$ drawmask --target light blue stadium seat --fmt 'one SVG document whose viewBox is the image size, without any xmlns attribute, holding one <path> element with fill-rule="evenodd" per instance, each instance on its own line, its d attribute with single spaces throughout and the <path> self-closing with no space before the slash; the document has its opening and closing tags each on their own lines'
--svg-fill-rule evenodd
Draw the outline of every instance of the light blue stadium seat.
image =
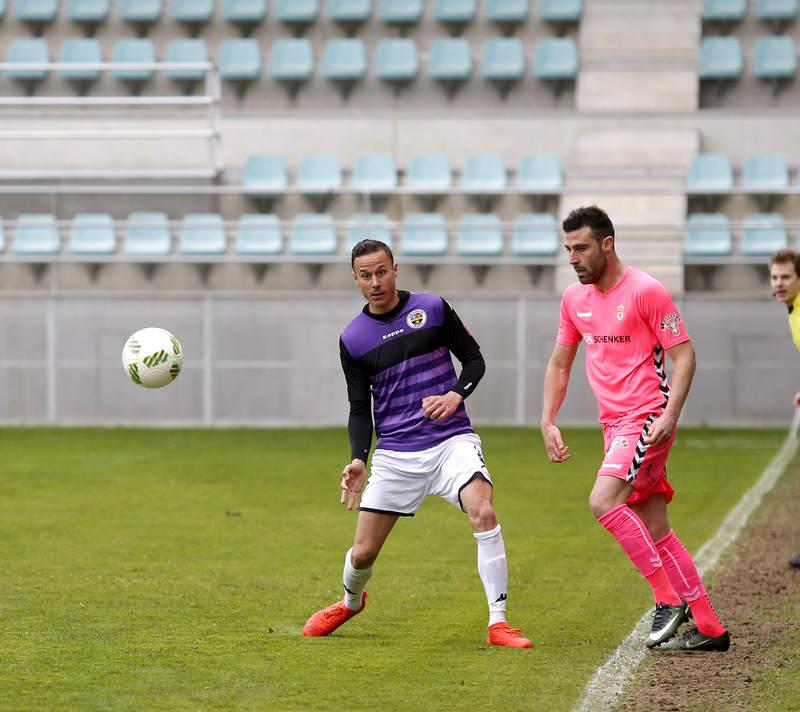
<svg viewBox="0 0 800 712">
<path fill-rule="evenodd" d="M 267 12 L 267 0 L 223 0 L 222 11 L 223 19 L 231 23 L 240 25 L 249 26 L 257 25 L 265 19 Z"/>
<path fill-rule="evenodd" d="M 235 241 L 235 253 L 239 255 L 279 255 L 283 249 L 283 240 L 278 217 L 273 214 L 244 214 L 239 217 Z"/>
<path fill-rule="evenodd" d="M 222 216 L 215 213 L 190 213 L 185 215 L 182 221 L 179 240 L 179 253 L 183 255 L 219 255 L 225 253 L 227 242 Z"/>
<path fill-rule="evenodd" d="M 787 247 L 788 241 L 783 215 L 776 213 L 745 214 L 741 238 L 741 254 L 749 256 L 767 256 L 779 249 Z"/>
<path fill-rule="evenodd" d="M 390 154 L 360 154 L 356 159 L 352 174 L 351 185 L 354 190 L 367 193 L 383 193 L 392 191 L 397 186 L 397 174 L 394 159 Z"/>
<path fill-rule="evenodd" d="M 53 214 L 20 214 L 16 221 L 15 228 L 15 238 L 13 248 L 14 255 L 53 255 L 58 253 L 60 249 L 60 241 L 56 218 Z"/>
<path fill-rule="evenodd" d="M 2 219 L 0 219 L 0 252 L 5 251 L 6 243 L 5 234 Z"/>
<path fill-rule="evenodd" d="M 179 38 L 170 40 L 163 60 L 167 63 L 184 64 L 205 63 L 209 62 L 208 50 L 205 40 L 198 38 Z M 203 69 L 165 69 L 165 76 L 176 82 L 194 82 L 204 80 L 205 74 Z"/>
<path fill-rule="evenodd" d="M 539 0 L 539 17 L 541 21 L 560 24 L 569 23 L 577 23 L 580 19 L 582 8 L 582 0 Z"/>
<path fill-rule="evenodd" d="M 689 257 L 714 256 L 726 257 L 731 255 L 733 251 L 732 238 L 727 216 L 720 213 L 693 213 L 688 216 L 687 223 L 687 228 L 684 238 L 684 254 Z"/>
<path fill-rule="evenodd" d="M 529 0 L 487 0 L 486 5 L 486 17 L 490 22 L 501 25 L 511 25 L 523 23 L 527 21 L 529 13 Z"/>
<path fill-rule="evenodd" d="M 405 82 L 416 78 L 419 72 L 419 59 L 417 47 L 415 40 L 408 38 L 381 38 L 378 43 L 374 62 L 375 74 L 379 79 L 389 82 Z"/>
<path fill-rule="evenodd" d="M 515 218 L 511 238 L 510 251 L 513 256 L 524 257 L 547 257 L 556 255 L 559 249 L 558 229 L 555 217 L 548 213 L 521 213 Z"/>
<path fill-rule="evenodd" d="M 279 81 L 294 82 L 300 82 L 309 79 L 313 73 L 314 63 L 314 57 L 311 42 L 306 38 L 279 38 L 274 41 L 270 49 L 269 60 L 269 73 L 271 77 Z"/>
<path fill-rule="evenodd" d="M 152 41 L 148 39 L 121 39 L 115 44 L 110 62 L 147 65 L 155 62 L 155 53 Z M 152 76 L 154 70 L 146 66 L 139 69 L 111 70 L 112 75 L 119 80 L 134 83 L 146 81 Z"/>
<path fill-rule="evenodd" d="M 779 21 L 791 21 L 797 16 L 800 3 L 798 0 L 754 0 L 754 12 L 755 16 L 762 20 L 770 22 Z"/>
<path fill-rule="evenodd" d="M 93 38 L 65 39 L 62 44 L 58 63 L 67 64 L 99 64 L 103 62 L 99 40 Z M 100 69 L 59 69 L 58 74 L 61 78 L 77 82 L 89 82 L 97 80 L 100 74 Z"/>
<path fill-rule="evenodd" d="M 702 20 L 712 22 L 736 22 L 742 20 L 746 14 L 747 6 L 747 0 L 703 0 Z"/>
<path fill-rule="evenodd" d="M 210 21 L 214 15 L 215 5 L 214 0 L 170 0 L 170 18 L 176 22 L 193 25 L 204 24 Z"/>
<path fill-rule="evenodd" d="M 412 157 L 406 172 L 405 183 L 408 188 L 420 194 L 424 194 L 430 191 L 442 191 L 449 190 L 452 186 L 452 169 L 447 154 L 417 154 Z"/>
<path fill-rule="evenodd" d="M 772 191 L 779 192 L 785 191 L 789 185 L 789 174 L 787 164 L 783 155 L 777 154 L 754 154 L 747 158 L 742 171 L 742 187 L 749 192 L 768 192 Z"/>
<path fill-rule="evenodd" d="M 155 23 L 160 19 L 163 10 L 162 5 L 162 0 L 119 0 L 119 16 L 123 21 L 132 23 L 145 25 Z"/>
<path fill-rule="evenodd" d="M 256 80 L 261 74 L 261 59 L 258 41 L 251 38 L 223 39 L 219 46 L 218 63 L 220 77 L 227 81 L 242 82 Z"/>
<path fill-rule="evenodd" d="M 536 78 L 544 80 L 571 81 L 576 78 L 578 70 L 578 58 L 576 45 L 572 38 L 565 37 L 563 38 L 543 38 L 536 43 L 533 67 L 533 73 Z"/>
<path fill-rule="evenodd" d="M 563 182 L 560 161 L 556 155 L 544 154 L 527 154 L 520 157 L 516 171 L 516 187 L 526 193 L 533 194 L 560 190 Z"/>
<path fill-rule="evenodd" d="M 66 5 L 66 14 L 68 19 L 77 24 L 97 25 L 103 23 L 107 19 L 110 9 L 110 0 L 67 0 Z"/>
<path fill-rule="evenodd" d="M 158 212 L 133 212 L 128 215 L 123 251 L 126 256 L 165 256 L 171 253 L 171 234 L 166 213 Z"/>
<path fill-rule="evenodd" d="M 797 50 L 794 38 L 787 36 L 771 36 L 767 37 L 760 37 L 756 40 L 753 57 L 753 76 L 764 79 L 786 79 L 793 78 L 797 72 Z"/>
<path fill-rule="evenodd" d="M 5 18 L 7 9 L 7 4 L 6 0 L 0 0 L 0 21 L 1 21 Z M 1 233 L 1 229 L 0 227 L 0 231 Z"/>
<path fill-rule="evenodd" d="M 288 185 L 287 173 L 283 156 L 272 154 L 251 154 L 246 160 L 242 175 L 243 194 L 253 196 L 274 196 L 284 193 Z"/>
<path fill-rule="evenodd" d="M 295 216 L 289 236 L 288 249 L 290 254 L 299 255 L 334 255 L 337 247 L 337 237 L 332 216 L 326 213 L 300 213 Z"/>
<path fill-rule="evenodd" d="M 337 157 L 333 155 L 318 154 L 304 156 L 301 160 L 298 167 L 296 179 L 296 185 L 299 191 L 304 194 L 316 194 L 333 192 L 341 188 L 342 182 L 342 171 Z"/>
<path fill-rule="evenodd" d="M 492 213 L 462 214 L 457 231 L 457 244 L 456 251 L 459 256 L 492 257 L 503 255 L 503 241 L 501 224 L 498 216 Z"/>
<path fill-rule="evenodd" d="M 391 248 L 392 244 L 392 233 L 388 216 L 382 213 L 362 213 L 352 215 L 349 220 L 351 224 L 345 230 L 345 248 L 349 254 L 356 243 L 366 239 L 378 240 L 385 243 Z"/>
<path fill-rule="evenodd" d="M 525 73 L 525 57 L 522 42 L 515 38 L 489 38 L 484 43 L 480 69 L 481 76 L 487 79 L 495 81 L 512 81 L 521 79 Z"/>
<path fill-rule="evenodd" d="M 464 38 L 437 38 L 431 43 L 428 62 L 428 72 L 430 77 L 438 80 L 449 81 L 460 81 L 468 79 L 472 71 L 472 61 L 469 41 Z"/>
<path fill-rule="evenodd" d="M 315 22 L 319 12 L 319 5 L 317 0 L 277 0 L 276 13 L 276 17 L 279 22 L 299 28 L 306 26 Z"/>
<path fill-rule="evenodd" d="M 14 64 L 49 63 L 49 53 L 47 41 L 41 38 L 17 37 L 10 41 L 5 59 L 6 63 Z M 6 76 L 16 80 L 27 81 L 36 81 L 44 79 L 47 73 L 47 69 L 5 69 Z"/>
<path fill-rule="evenodd" d="M 461 175 L 461 186 L 464 191 L 483 194 L 496 193 L 505 190 L 507 183 L 507 178 L 505 166 L 501 156 L 494 154 L 474 154 L 466 157 Z"/>
<path fill-rule="evenodd" d="M 690 165 L 687 180 L 687 189 L 689 193 L 717 192 L 729 191 L 733 184 L 733 172 L 728 156 L 724 154 L 714 153 L 703 153 L 695 155 Z"/>
<path fill-rule="evenodd" d="M 443 217 L 440 213 L 427 212 L 429 213 L 407 213 L 401 225 L 400 242 L 401 253 L 405 255 L 426 256 L 442 256 L 446 254 L 448 239 Z"/>
<path fill-rule="evenodd" d="M 698 72 L 700 80 L 720 80 L 735 79 L 741 76 L 743 69 L 743 60 L 741 47 L 738 37 L 704 37 L 700 47 Z"/>
<path fill-rule="evenodd" d="M 475 16 L 477 7 L 476 0 L 434 0 L 433 5 L 433 16 L 435 20 L 441 23 L 449 25 L 463 25 L 471 22 Z"/>
<path fill-rule="evenodd" d="M 363 41 L 357 38 L 332 38 L 325 41 L 321 62 L 321 73 L 326 79 L 341 81 L 353 81 L 363 78 L 366 73 L 366 53 Z"/>
<path fill-rule="evenodd" d="M 419 22 L 422 16 L 424 7 L 423 0 L 380 0 L 379 16 L 382 22 L 386 24 L 401 25 L 413 25 Z"/>
<path fill-rule="evenodd" d="M 67 253 L 73 255 L 109 255 L 116 252 L 117 241 L 112 216 L 106 213 L 78 213 L 73 218 L 71 223 Z"/>
<path fill-rule="evenodd" d="M 334 22 L 340 23 L 349 26 L 353 26 L 364 23 L 369 19 L 372 9 L 371 4 L 371 0 L 328 0 L 327 5 L 327 12 L 328 18 Z"/>
<path fill-rule="evenodd" d="M 19 21 L 40 24 L 50 23 L 55 19 L 58 11 L 58 0 L 15 0 L 13 5 L 14 9 L 14 18 Z"/>
</svg>

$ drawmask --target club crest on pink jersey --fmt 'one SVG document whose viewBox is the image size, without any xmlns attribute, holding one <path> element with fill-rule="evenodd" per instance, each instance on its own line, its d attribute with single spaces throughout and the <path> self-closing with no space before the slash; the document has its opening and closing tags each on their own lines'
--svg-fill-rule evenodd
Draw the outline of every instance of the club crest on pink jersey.
<svg viewBox="0 0 800 712">
<path fill-rule="evenodd" d="M 625 316 L 625 309 L 624 305 L 621 304 L 617 306 L 617 311 L 616 316 L 617 320 L 621 321 L 624 320 Z"/>
<path fill-rule="evenodd" d="M 661 330 L 665 332 L 668 328 L 677 337 L 680 333 L 680 327 L 681 317 L 676 313 L 670 313 L 663 318 L 661 322 Z"/>
</svg>

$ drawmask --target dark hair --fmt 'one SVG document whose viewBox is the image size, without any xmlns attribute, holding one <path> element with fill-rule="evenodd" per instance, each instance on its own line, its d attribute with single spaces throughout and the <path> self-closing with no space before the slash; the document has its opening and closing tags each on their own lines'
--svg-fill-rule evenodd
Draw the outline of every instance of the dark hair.
<svg viewBox="0 0 800 712">
<path fill-rule="evenodd" d="M 364 239 L 355 244 L 351 253 L 351 267 L 354 267 L 354 263 L 356 258 L 382 250 L 387 254 L 392 264 L 394 264 L 394 259 L 393 254 L 389 246 L 382 241 L 371 239 Z"/>
<path fill-rule="evenodd" d="M 800 253 L 790 248 L 782 248 L 775 252 L 770 259 L 769 264 L 769 270 L 775 264 L 793 263 L 796 276 L 800 276 Z"/>
<path fill-rule="evenodd" d="M 572 210 L 562 224 L 563 232 L 568 233 L 584 227 L 589 227 L 594 238 L 599 241 L 608 236 L 614 237 L 615 234 L 612 222 L 607 214 L 601 209 L 595 205 L 585 207 L 580 207 Z"/>
</svg>

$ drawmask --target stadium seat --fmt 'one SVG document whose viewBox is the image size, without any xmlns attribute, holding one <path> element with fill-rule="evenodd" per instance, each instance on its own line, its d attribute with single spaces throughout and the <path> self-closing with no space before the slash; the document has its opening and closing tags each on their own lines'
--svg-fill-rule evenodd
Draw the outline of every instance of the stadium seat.
<svg viewBox="0 0 800 712">
<path fill-rule="evenodd" d="M 380 213 L 363 213 L 352 215 L 349 220 L 350 225 L 345 230 L 345 248 L 349 254 L 356 243 L 364 239 L 373 239 L 386 243 L 391 249 L 392 243 L 392 233 L 387 215 Z"/>
<path fill-rule="evenodd" d="M 7 9 L 7 4 L 6 0 L 0 0 L 0 22 L 5 18 Z M 1 225 L 0 227 L 0 234 L 2 231 Z M 2 239 L 1 235 L 0 239 Z"/>
<path fill-rule="evenodd" d="M 79 39 L 64 39 L 59 57 L 59 64 L 99 64 L 103 62 L 99 40 L 92 38 L 83 38 Z M 83 86 L 98 79 L 100 74 L 100 69 L 60 69 L 57 74 L 62 78 L 76 83 Z"/>
<path fill-rule="evenodd" d="M 158 212 L 131 212 L 128 217 L 123 248 L 123 254 L 130 256 L 165 256 L 171 253 L 171 235 L 166 213 Z"/>
<path fill-rule="evenodd" d="M 223 0 L 222 9 L 222 16 L 224 20 L 232 24 L 237 25 L 245 32 L 262 22 L 265 18 L 267 14 L 267 0 Z"/>
<path fill-rule="evenodd" d="M 487 0 L 485 12 L 488 21 L 505 28 L 509 28 L 526 22 L 529 14 L 529 0 Z"/>
<path fill-rule="evenodd" d="M 477 8 L 476 0 L 434 0 L 433 5 L 433 16 L 435 20 L 449 27 L 452 32 L 456 32 L 465 25 L 469 23 L 474 19 Z"/>
<path fill-rule="evenodd" d="M 754 154 L 747 158 L 742 171 L 742 186 L 748 193 L 778 193 L 787 190 L 789 185 L 789 171 L 784 156 L 779 154 Z"/>
<path fill-rule="evenodd" d="M 272 78 L 283 83 L 288 87 L 290 96 L 295 96 L 301 83 L 307 80 L 312 76 L 314 65 L 314 57 L 311 42 L 306 38 L 278 38 L 271 46 L 269 56 L 269 73 Z"/>
<path fill-rule="evenodd" d="M 298 167 L 296 179 L 296 186 L 299 192 L 306 195 L 322 194 L 331 193 L 340 189 L 342 184 L 342 172 L 337 157 L 332 155 L 317 154 L 302 157 Z"/>
<path fill-rule="evenodd" d="M 553 192 L 561 189 L 563 181 L 560 163 L 557 156 L 550 154 L 528 154 L 520 157 L 516 171 L 516 187 L 521 191 L 528 194 L 537 194 Z"/>
<path fill-rule="evenodd" d="M 189 213 L 184 216 L 180 229 L 179 246 L 178 252 L 183 255 L 219 255 L 225 253 L 227 242 L 222 216 L 215 213 Z"/>
<path fill-rule="evenodd" d="M 702 19 L 707 22 L 737 22 L 742 20 L 746 14 L 747 6 L 747 0 L 703 0 Z"/>
<path fill-rule="evenodd" d="M 170 40 L 164 58 L 165 63 L 184 64 L 209 63 L 208 51 L 205 40 L 198 38 L 179 38 Z M 178 68 L 165 70 L 165 76 L 176 82 L 187 84 L 203 80 L 206 74 L 203 69 L 185 69 Z"/>
<path fill-rule="evenodd" d="M 19 255 L 53 255 L 58 253 L 60 249 L 59 233 L 55 216 L 51 214 L 20 214 L 16 221 L 15 228 L 15 238 L 13 248 L 13 253 Z"/>
<path fill-rule="evenodd" d="M 698 194 L 730 191 L 733 184 L 733 174 L 731 165 L 727 155 L 716 153 L 702 153 L 694 156 L 689 168 L 687 179 L 687 192 Z"/>
<path fill-rule="evenodd" d="M 0 219 L 0 252 L 4 252 L 6 245 L 5 235 L 2 218 Z"/>
<path fill-rule="evenodd" d="M 286 169 L 283 156 L 271 154 L 252 154 L 246 160 L 241 179 L 243 190 L 243 194 L 255 197 L 272 197 L 284 193 L 288 183 Z"/>
<path fill-rule="evenodd" d="M 380 0 L 379 16 L 381 21 L 386 24 L 404 26 L 417 24 L 420 20 L 422 16 L 424 7 L 423 0 Z"/>
<path fill-rule="evenodd" d="M 400 245 L 401 253 L 405 255 L 428 256 L 444 256 L 447 251 L 447 234 L 444 224 L 444 220 L 441 213 L 410 213 L 406 215 L 402 223 L 400 235 Z"/>
<path fill-rule="evenodd" d="M 116 252 L 116 238 L 112 215 L 105 213 L 78 213 L 73 218 L 71 223 L 67 253 L 73 255 L 109 255 Z"/>
<path fill-rule="evenodd" d="M 571 24 L 578 23 L 580 19 L 582 8 L 582 0 L 539 0 L 539 20 L 555 24 Z"/>
<path fill-rule="evenodd" d="M 300 213 L 295 216 L 289 236 L 288 247 L 289 253 L 295 255 L 334 255 L 337 247 L 337 237 L 332 216 L 326 213 Z"/>
<path fill-rule="evenodd" d="M 106 21 L 110 10 L 110 0 L 67 0 L 66 5 L 66 16 L 70 21 L 80 25 L 92 28 Z"/>
<path fill-rule="evenodd" d="M 733 251 L 732 238 L 727 216 L 720 213 L 693 213 L 688 216 L 687 223 L 687 228 L 684 239 L 684 254 L 689 257 L 713 256 L 726 257 L 731 255 Z"/>
<path fill-rule="evenodd" d="M 525 73 L 525 57 L 522 42 L 515 38 L 489 38 L 484 43 L 480 69 L 480 73 L 482 77 L 498 85 L 501 95 L 505 94 L 513 83 L 523 78 Z"/>
<path fill-rule="evenodd" d="M 394 159 L 390 154 L 360 154 L 356 159 L 352 172 L 351 187 L 358 192 L 378 194 L 392 192 L 397 185 L 397 174 Z"/>
<path fill-rule="evenodd" d="M 416 154 L 411 159 L 405 177 L 405 186 L 415 194 L 424 194 L 449 190 L 452 186 L 452 172 L 449 157 L 445 154 Z"/>
<path fill-rule="evenodd" d="M 119 39 L 112 52 L 111 63 L 118 63 L 146 65 L 155 63 L 155 55 L 153 43 L 148 39 Z M 153 74 L 153 69 L 144 65 L 141 69 L 115 69 L 111 71 L 112 76 L 121 81 L 135 85 L 147 81 Z"/>
<path fill-rule="evenodd" d="M 416 78 L 419 72 L 419 57 L 416 43 L 413 39 L 403 38 L 381 38 L 378 43 L 375 55 L 374 66 L 375 75 L 383 81 L 400 85 Z"/>
<path fill-rule="evenodd" d="M 797 50 L 794 39 L 788 36 L 770 36 L 768 37 L 759 37 L 756 41 L 753 56 L 753 75 L 761 79 L 770 80 L 782 80 L 794 78 L 797 71 Z"/>
<path fill-rule="evenodd" d="M 575 80 L 578 70 L 578 59 L 577 50 L 574 40 L 570 38 L 543 38 L 536 43 L 533 67 L 533 73 L 536 78 L 547 81 L 562 82 Z"/>
<path fill-rule="evenodd" d="M 501 224 L 498 216 L 492 213 L 475 213 L 471 214 L 464 214 L 460 219 L 457 231 L 457 242 L 456 251 L 459 256 L 494 257 L 502 255 L 503 249 L 503 241 Z"/>
<path fill-rule="evenodd" d="M 548 213 L 521 213 L 515 218 L 511 237 L 510 252 L 513 256 L 524 257 L 547 257 L 556 255 L 559 248 L 558 228 L 555 217 Z"/>
<path fill-rule="evenodd" d="M 440 38 L 433 40 L 430 48 L 428 62 L 428 73 L 430 77 L 444 83 L 451 97 L 460 83 L 468 79 L 472 71 L 472 61 L 469 40 L 462 38 Z"/>
<path fill-rule="evenodd" d="M 356 81 L 360 80 L 365 76 L 367 67 L 365 47 L 361 39 L 355 38 L 332 38 L 325 41 L 321 62 L 321 73 L 323 77 L 340 85 L 344 96 L 348 93 Z"/>
<path fill-rule="evenodd" d="M 47 24 L 55 20 L 58 10 L 58 0 L 14 0 L 14 18 L 19 21 L 39 25 Z"/>
<path fill-rule="evenodd" d="M 777 213 L 758 213 L 745 215 L 741 237 L 741 254 L 748 256 L 767 256 L 779 249 L 787 247 L 788 243 L 787 233 L 782 215 Z"/>
<path fill-rule="evenodd" d="M 300 32 L 306 27 L 316 21 L 319 11 L 318 0 L 277 0 L 276 13 L 276 17 L 278 21 L 289 26 L 297 32 Z"/>
<path fill-rule="evenodd" d="M 348 33 L 353 32 L 358 26 L 367 22 L 371 14 L 371 0 L 328 0 L 327 5 L 327 15 L 330 20 L 345 27 Z"/>
<path fill-rule="evenodd" d="M 49 63 L 49 53 L 47 41 L 41 38 L 19 37 L 11 40 L 8 47 L 5 62 L 9 64 Z M 5 69 L 5 75 L 17 81 L 32 82 L 44 79 L 47 73 L 47 69 Z"/>
<path fill-rule="evenodd" d="M 778 25 L 779 26 L 784 23 L 793 21 L 797 16 L 800 3 L 798 0 L 754 0 L 754 13 L 756 17 L 769 23 Z"/>
<path fill-rule="evenodd" d="M 246 83 L 259 79 L 261 71 L 261 59 L 258 41 L 251 38 L 223 39 L 219 47 L 218 60 L 219 75 L 223 80 L 237 84 L 240 93 Z"/>
<path fill-rule="evenodd" d="M 506 189 L 507 179 L 505 166 L 501 156 L 493 154 L 474 154 L 466 157 L 461 174 L 461 188 L 466 192 L 483 195 L 499 193 Z"/>
<path fill-rule="evenodd" d="M 215 4 L 214 0 L 170 0 L 170 18 L 176 22 L 194 27 L 208 23 L 213 17 L 215 8 Z"/>
<path fill-rule="evenodd" d="M 283 240 L 278 217 L 273 214 L 258 214 L 242 214 L 238 222 L 235 241 L 235 253 L 239 255 L 279 255 L 283 249 Z"/>
<path fill-rule="evenodd" d="M 730 80 L 740 78 L 743 68 L 743 62 L 741 46 L 738 37 L 706 37 L 702 39 L 700 48 L 698 73 L 701 80 Z"/>
<path fill-rule="evenodd" d="M 143 28 L 158 21 L 162 14 L 162 0 L 119 0 L 119 18 L 138 27 Z"/>
</svg>

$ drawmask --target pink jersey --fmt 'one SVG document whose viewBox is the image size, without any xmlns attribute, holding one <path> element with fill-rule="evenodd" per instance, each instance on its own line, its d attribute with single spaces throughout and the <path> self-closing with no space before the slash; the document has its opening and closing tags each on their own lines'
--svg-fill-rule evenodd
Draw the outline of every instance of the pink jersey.
<svg viewBox="0 0 800 712">
<path fill-rule="evenodd" d="M 605 293 L 600 291 L 593 285 L 571 284 L 562 296 L 557 342 L 564 345 L 575 345 L 582 340 L 585 344 L 587 376 L 598 403 L 600 422 L 606 424 L 656 411 L 663 407 L 669 395 L 669 387 L 664 362 L 664 351 L 690 339 L 669 293 L 663 285 L 651 276 L 628 265 L 620 282 Z"/>
</svg>

